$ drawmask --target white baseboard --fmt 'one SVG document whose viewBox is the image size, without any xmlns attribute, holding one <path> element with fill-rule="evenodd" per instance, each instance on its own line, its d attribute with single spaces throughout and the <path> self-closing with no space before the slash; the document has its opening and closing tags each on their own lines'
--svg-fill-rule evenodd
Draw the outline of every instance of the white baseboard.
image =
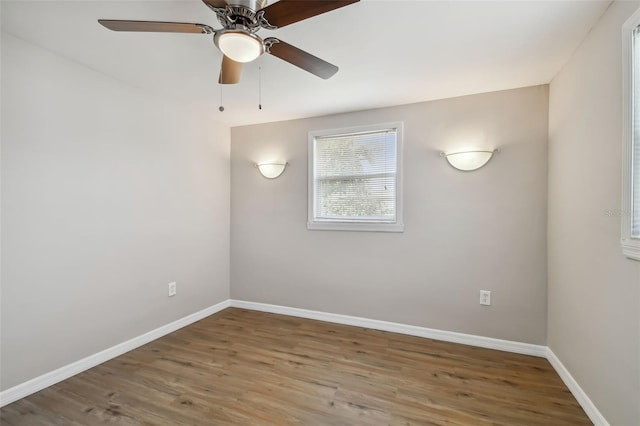
<svg viewBox="0 0 640 426">
<path fill-rule="evenodd" d="M 82 372 L 168 334 L 220 311 L 230 306 L 230 300 L 226 300 L 217 304 L 172 322 L 139 336 L 67 365 L 0 392 L 0 407 L 4 406 Z"/>
<path fill-rule="evenodd" d="M 546 357 L 567 387 L 571 392 L 595 426 L 609 426 L 609 424 L 605 418 L 600 412 L 595 405 L 566 368 L 559 359 L 549 347 L 547 347 L 547 353 Z"/>
<path fill-rule="evenodd" d="M 274 305 L 231 299 L 231 306 L 241 308 L 286 315 L 367 328 L 456 343 L 540 357 L 546 357 L 547 351 L 546 346 L 518 342 L 473 335 L 390 322 L 338 314 Z"/>
</svg>

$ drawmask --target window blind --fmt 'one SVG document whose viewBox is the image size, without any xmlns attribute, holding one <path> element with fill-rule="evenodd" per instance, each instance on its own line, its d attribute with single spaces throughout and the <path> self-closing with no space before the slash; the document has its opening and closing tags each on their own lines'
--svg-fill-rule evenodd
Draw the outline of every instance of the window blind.
<svg viewBox="0 0 640 426">
<path fill-rule="evenodd" d="M 394 128 L 360 133 L 316 137 L 314 143 L 314 219 L 324 221 L 382 222 L 389 223 L 396 223 L 397 139 L 397 132 Z"/>
</svg>

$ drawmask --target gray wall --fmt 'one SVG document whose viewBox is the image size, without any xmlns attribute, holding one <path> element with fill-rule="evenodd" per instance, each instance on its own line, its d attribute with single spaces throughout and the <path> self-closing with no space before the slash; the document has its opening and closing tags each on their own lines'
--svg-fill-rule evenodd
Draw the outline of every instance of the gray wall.
<svg viewBox="0 0 640 426">
<path fill-rule="evenodd" d="M 542 86 L 324 117 L 233 128 L 231 150 L 231 284 L 233 298 L 357 316 L 538 344 L 546 344 L 546 231 L 548 86 Z M 307 133 L 312 130 L 361 125 L 398 120 L 404 121 L 404 233 L 374 233 L 307 230 Z M 441 150 L 454 150 L 472 140 L 479 140 L 481 146 L 503 150 L 485 167 L 469 174 L 454 170 L 437 154 Z M 279 158 L 291 162 L 283 175 L 274 181 L 262 178 L 252 163 Z M 492 290 L 492 307 L 481 307 L 478 302 L 480 289 Z"/>
<path fill-rule="evenodd" d="M 1 373 L 1 389 L 5 389 L 151 330 L 216 303 L 229 298 L 229 128 L 212 123 L 208 117 L 170 105 L 84 67 L 3 33 L 2 38 L 2 172 Z M 178 282 L 178 295 L 167 298 L 167 283 Z"/>
<path fill-rule="evenodd" d="M 549 174 L 549 308 L 548 341 L 550 347 L 612 425 L 639 425 L 640 418 L 640 262 L 625 259 L 620 249 L 620 217 L 605 215 L 606 210 L 619 211 L 621 204 L 621 125 L 621 25 L 639 6 L 640 2 L 615 2 L 588 36 L 566 66 L 553 80 L 550 87 Z"/>
</svg>

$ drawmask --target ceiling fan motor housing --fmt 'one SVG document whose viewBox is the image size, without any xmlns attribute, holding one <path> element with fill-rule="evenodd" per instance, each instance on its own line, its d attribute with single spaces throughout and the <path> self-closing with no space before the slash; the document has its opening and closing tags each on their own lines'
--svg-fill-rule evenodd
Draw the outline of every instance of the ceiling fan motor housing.
<svg viewBox="0 0 640 426">
<path fill-rule="evenodd" d="M 268 0 L 231 0 L 228 5 L 235 6 L 243 6 L 252 10 L 257 11 L 262 9 L 266 7 L 268 3 Z"/>
<path fill-rule="evenodd" d="M 232 3 L 228 4 L 224 7 L 212 8 L 222 26 L 227 29 L 244 29 L 249 32 L 253 33 L 262 28 L 275 29 L 276 27 L 270 25 L 265 19 L 261 10 L 267 6 L 267 0 L 237 0 Z"/>
</svg>

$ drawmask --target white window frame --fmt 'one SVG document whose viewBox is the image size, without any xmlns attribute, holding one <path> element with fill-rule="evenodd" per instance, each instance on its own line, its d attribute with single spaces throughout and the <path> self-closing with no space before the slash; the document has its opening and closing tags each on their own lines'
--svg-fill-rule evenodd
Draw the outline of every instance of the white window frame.
<svg viewBox="0 0 640 426">
<path fill-rule="evenodd" d="M 313 230 L 356 231 L 383 232 L 404 232 L 403 215 L 403 199 L 402 195 L 403 181 L 403 162 L 402 158 L 403 148 L 403 122 L 389 122 L 377 124 L 334 129 L 318 130 L 310 131 L 308 135 L 308 214 L 307 229 Z M 385 130 L 395 129 L 396 135 L 396 222 L 379 221 L 381 222 L 363 221 L 317 220 L 314 215 L 315 210 L 314 161 L 315 139 L 319 137 Z"/>
<path fill-rule="evenodd" d="M 634 149 L 640 150 L 640 140 L 634 140 L 634 82 L 634 73 L 640 73 L 640 69 L 634 70 L 634 31 L 640 24 L 640 10 L 638 10 L 624 23 L 622 30 L 623 65 L 622 91 L 623 103 L 622 107 L 623 115 L 622 119 L 623 127 L 623 185 L 621 217 L 622 232 L 621 243 L 624 255 L 631 259 L 640 260 L 640 238 L 632 236 L 632 225 L 634 220 L 640 220 L 640 218 L 634 218 L 633 205 L 633 199 L 634 185 L 640 185 L 640 170 L 634 170 L 633 159 Z"/>
</svg>

